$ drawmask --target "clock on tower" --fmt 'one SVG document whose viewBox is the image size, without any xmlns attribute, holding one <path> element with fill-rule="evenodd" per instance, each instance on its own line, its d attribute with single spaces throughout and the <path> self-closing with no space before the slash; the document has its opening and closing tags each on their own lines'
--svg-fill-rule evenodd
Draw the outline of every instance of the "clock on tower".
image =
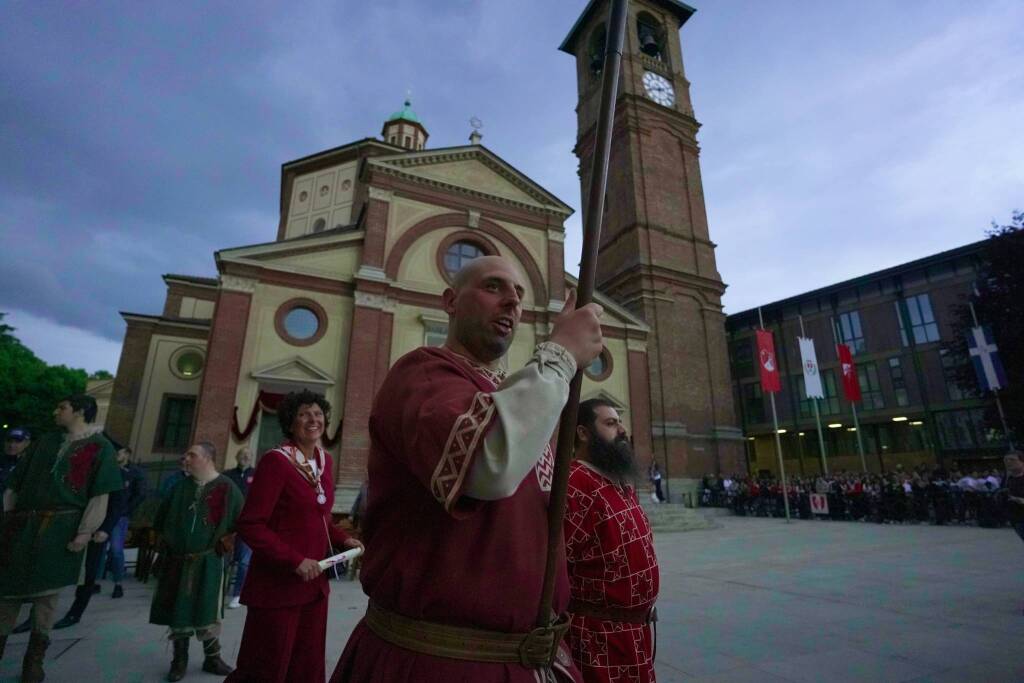
<svg viewBox="0 0 1024 683">
<path fill-rule="evenodd" d="M 746 471 L 742 434 L 736 426 L 728 362 L 725 320 L 720 298 L 726 289 L 718 272 L 704 204 L 697 137 L 700 125 L 694 116 L 678 30 L 694 15 L 695 9 L 676 0 L 633 0 L 630 4 L 613 135 L 606 206 L 597 267 L 597 287 L 651 325 L 647 348 L 651 421 L 649 439 L 645 439 L 672 485 L 673 497 L 710 472 L 734 474 Z M 575 150 L 580 162 L 581 187 L 586 194 L 594 149 L 609 0 L 591 0 L 559 48 L 576 57 L 578 90 L 578 136 Z M 587 209 L 586 195 L 580 205 Z"/>
</svg>

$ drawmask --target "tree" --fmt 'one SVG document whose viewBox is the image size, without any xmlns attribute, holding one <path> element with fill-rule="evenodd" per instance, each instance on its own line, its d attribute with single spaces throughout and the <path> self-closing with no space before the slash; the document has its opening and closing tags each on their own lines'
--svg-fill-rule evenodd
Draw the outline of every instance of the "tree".
<svg viewBox="0 0 1024 683">
<path fill-rule="evenodd" d="M 89 380 L 107 380 L 115 378 L 109 371 L 105 370 L 98 370 L 89 376 Z"/>
<path fill-rule="evenodd" d="M 62 398 L 71 394 L 84 393 L 88 374 L 83 370 L 49 365 L 40 359 L 14 336 L 15 329 L 3 322 L 5 313 L 0 312 L 0 424 L 27 427 L 36 435 L 55 429 L 52 414 L 57 402 Z"/>
<path fill-rule="evenodd" d="M 990 327 L 1006 372 L 1008 386 L 999 392 L 1010 430 L 1018 447 L 1024 431 L 1024 211 L 1014 211 L 1009 224 L 999 226 L 994 221 L 980 255 L 976 291 L 970 298 L 978 323 Z M 949 348 L 961 364 L 957 377 L 958 384 L 966 390 L 978 391 L 978 383 L 969 359 L 967 336 L 975 323 L 969 304 L 958 307 L 954 328 L 957 336 Z M 992 408 L 985 414 L 989 426 L 1002 430 L 1002 426 L 996 410 Z"/>
</svg>

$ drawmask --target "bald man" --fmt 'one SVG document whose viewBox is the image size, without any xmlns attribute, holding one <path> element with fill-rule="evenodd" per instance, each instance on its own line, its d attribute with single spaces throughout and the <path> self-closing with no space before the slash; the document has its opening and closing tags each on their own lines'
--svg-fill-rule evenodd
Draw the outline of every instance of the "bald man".
<svg viewBox="0 0 1024 683">
<path fill-rule="evenodd" d="M 579 681 L 579 675 L 561 641 L 564 628 L 544 630 L 524 644 L 532 629 L 539 603 L 547 543 L 547 508 L 554 464 L 549 444 L 577 368 L 588 364 L 601 352 L 600 307 L 594 303 L 576 310 L 573 292 L 555 320 L 549 339 L 538 345 L 526 367 L 506 377 L 500 365 L 512 344 L 523 310 L 524 279 L 510 262 L 500 257 L 481 257 L 468 262 L 442 296 L 449 323 L 447 340 L 443 348 L 420 348 L 399 359 L 385 379 L 371 411 L 368 498 L 364 522 L 365 558 L 360 578 L 370 601 L 366 616 L 355 629 L 332 677 L 332 682 L 493 682 Z M 570 599 L 564 556 L 560 559 L 553 607 L 562 615 Z"/>
</svg>

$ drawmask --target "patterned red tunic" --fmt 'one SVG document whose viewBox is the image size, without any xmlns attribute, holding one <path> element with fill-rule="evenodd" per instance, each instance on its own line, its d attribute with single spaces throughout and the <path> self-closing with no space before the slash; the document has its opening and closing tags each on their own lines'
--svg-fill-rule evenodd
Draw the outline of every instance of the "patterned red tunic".
<svg viewBox="0 0 1024 683">
<path fill-rule="evenodd" d="M 597 608 L 650 609 L 658 596 L 659 572 L 649 522 L 632 487 L 620 488 L 587 464 L 574 460 L 570 471 L 567 508 L 564 527 L 572 595 L 575 600 L 592 604 Z M 651 627 L 647 625 L 607 621 L 595 617 L 574 615 L 569 632 L 572 654 L 587 683 L 645 683 L 655 681 Z"/>
</svg>

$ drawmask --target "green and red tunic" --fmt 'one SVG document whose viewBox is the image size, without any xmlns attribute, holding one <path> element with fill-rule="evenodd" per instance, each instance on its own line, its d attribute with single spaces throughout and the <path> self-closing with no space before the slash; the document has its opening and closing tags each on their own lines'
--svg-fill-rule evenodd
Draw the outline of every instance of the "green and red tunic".
<svg viewBox="0 0 1024 683">
<path fill-rule="evenodd" d="M 0 597 L 24 597 L 55 591 L 79 581 L 85 552 L 72 552 L 66 547 L 75 537 L 90 499 L 122 489 L 123 485 L 113 446 L 98 428 L 77 439 L 57 433 L 44 436 L 21 458 L 7 482 L 7 487 L 17 495 L 13 510 L 6 514 L 0 527 Z"/>
<path fill-rule="evenodd" d="M 161 536 L 165 555 L 150 613 L 150 623 L 169 626 L 173 629 L 193 628 L 199 629 L 211 626 L 221 618 L 224 571 L 224 562 L 218 551 L 218 542 L 226 535 L 232 533 L 244 500 L 237 486 L 226 476 L 220 475 L 204 485 L 188 476 L 173 487 L 156 515 L 154 527 Z"/>
</svg>

